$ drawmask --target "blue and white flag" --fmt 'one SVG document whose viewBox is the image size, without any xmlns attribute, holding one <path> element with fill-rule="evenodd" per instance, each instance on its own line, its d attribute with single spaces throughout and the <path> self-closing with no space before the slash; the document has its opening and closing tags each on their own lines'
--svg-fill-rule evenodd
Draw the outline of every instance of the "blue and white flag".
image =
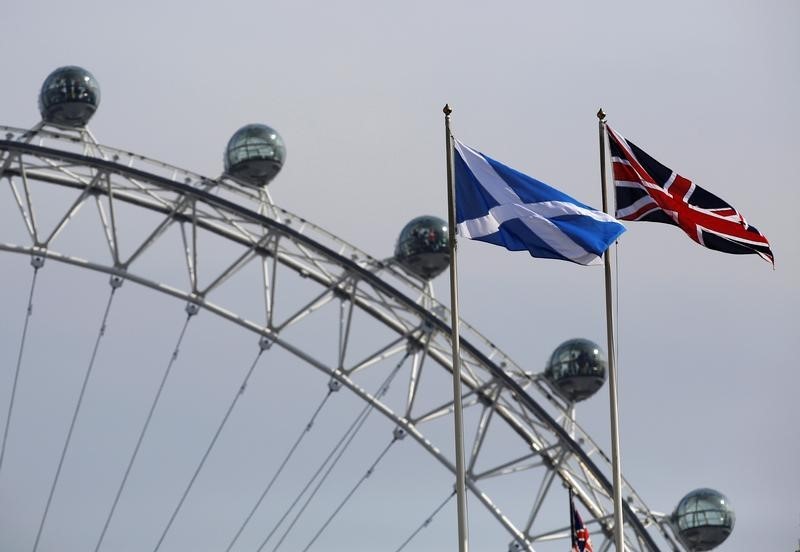
<svg viewBox="0 0 800 552">
<path fill-rule="evenodd" d="M 512 251 L 525 250 L 535 257 L 565 260 L 584 265 L 596 264 L 601 256 L 626 229 L 613 217 L 583 204 L 556 189 L 500 163 L 455 140 L 455 153 L 454 157 L 457 229 L 461 236 L 502 246 Z"/>
</svg>

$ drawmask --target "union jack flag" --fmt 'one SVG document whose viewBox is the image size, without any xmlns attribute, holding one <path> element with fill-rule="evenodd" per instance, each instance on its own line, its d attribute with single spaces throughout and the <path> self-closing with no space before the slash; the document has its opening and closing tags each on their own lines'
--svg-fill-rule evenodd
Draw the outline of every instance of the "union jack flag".
<svg viewBox="0 0 800 552">
<path fill-rule="evenodd" d="M 658 162 L 634 144 L 607 126 L 610 137 L 610 147 L 616 194 L 616 217 L 621 220 L 661 222 L 678 226 L 693 240 L 710 249 L 733 254 L 756 254 L 774 265 L 774 257 L 766 237 L 754 227 L 749 225 L 741 214 L 720 198 L 700 187 Z"/>
<path fill-rule="evenodd" d="M 575 507 L 571 489 L 570 492 L 570 506 L 571 526 L 572 530 L 571 541 L 572 545 L 571 552 L 593 552 L 588 529 L 584 525 L 581 517 Z"/>
</svg>

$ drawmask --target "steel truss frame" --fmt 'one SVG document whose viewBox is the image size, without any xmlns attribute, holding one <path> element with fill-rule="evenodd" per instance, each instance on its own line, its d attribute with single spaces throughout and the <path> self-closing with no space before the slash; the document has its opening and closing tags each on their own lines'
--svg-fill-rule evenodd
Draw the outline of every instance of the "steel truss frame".
<svg viewBox="0 0 800 552">
<path fill-rule="evenodd" d="M 210 179 L 139 155 L 99 145 L 87 130 L 76 133 L 39 126 L 30 131 L 0 126 L 0 186 L 9 186 L 30 242 L 5 244 L 0 236 L 0 250 L 50 259 L 133 281 L 212 312 L 259 335 L 263 343 L 279 346 L 343 385 L 413 437 L 429 454 L 453 473 L 455 462 L 424 435 L 425 423 L 452 414 L 452 398 L 443 397 L 438 407 L 421 412 L 415 403 L 422 370 L 427 358 L 451 372 L 449 309 L 432 298 L 428 284 L 400 270 L 393 262 L 375 259 L 332 234 L 274 205 L 265 191 L 243 186 L 226 178 Z M 528 373 L 467 323 L 462 321 L 462 359 L 463 407 L 480 410 L 473 446 L 467 452 L 467 488 L 511 535 L 510 550 L 534 550 L 535 542 L 566 537 L 570 527 L 536 533 L 538 513 L 556 477 L 569 486 L 590 513 L 593 535 L 606 539 L 596 545 L 600 551 L 613 545 L 610 462 L 590 436 L 571 420 L 570 409 L 538 376 Z M 625 539 L 628 550 L 683 550 L 665 516 L 652 512 L 626 481 L 623 490 L 626 526 Z M 334 359 L 317 359 L 282 333 L 337 299 L 340 303 L 338 350 Z M 57 237 L 86 203 L 95 203 L 109 252 L 106 258 L 84 259 L 56 250 Z M 542 473 L 527 519 L 511 520 L 481 487 L 488 479 L 536 469 Z M 141 255 L 151 248 L 175 225 L 180 229 L 186 272 L 186 285 L 177 288 L 137 272 Z M 391 406 L 359 385 L 353 376 L 387 358 L 411 351 L 404 405 Z M 263 320 L 248 320 L 214 299 L 217 291 L 248 264 L 257 262 L 264 276 L 254 296 L 263 297 Z M 395 338 L 357 362 L 346 362 L 355 308 L 362 311 L 394 332 Z M 37 224 L 37 208 L 29 191 L 33 181 L 71 188 L 81 192 L 48 233 Z M 273 307 L 281 282 L 275 281 L 279 265 L 319 285 L 318 292 L 291 314 L 278 320 Z M 491 468 L 475 471 L 486 437 L 493 423 L 505 423 L 524 443 L 529 453 L 499 461 Z M 127 255 L 120 250 L 120 237 L 126 230 L 114 214 L 121 202 L 160 214 L 161 222 Z M 224 268 L 205 274 L 197 235 L 209 232 L 237 245 L 241 253 Z"/>
</svg>

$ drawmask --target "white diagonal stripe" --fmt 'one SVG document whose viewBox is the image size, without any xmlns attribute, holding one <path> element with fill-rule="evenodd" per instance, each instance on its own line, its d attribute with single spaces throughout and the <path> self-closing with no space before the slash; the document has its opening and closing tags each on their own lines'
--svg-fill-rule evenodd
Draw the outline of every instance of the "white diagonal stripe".
<svg viewBox="0 0 800 552">
<path fill-rule="evenodd" d="M 455 146 L 471 172 L 480 183 L 483 188 L 500 204 L 513 203 L 521 203 L 522 201 L 514 191 L 496 172 L 481 154 L 455 139 Z"/>
<path fill-rule="evenodd" d="M 498 231 L 501 224 L 510 220 L 519 219 L 541 240 L 562 256 L 581 264 L 592 264 L 599 261 L 598 256 L 579 245 L 549 219 L 559 216 L 570 215 L 586 216 L 602 222 L 616 222 L 615 218 L 605 213 L 585 208 L 569 202 L 553 201 L 530 203 L 523 203 L 521 199 L 480 153 L 455 140 L 455 146 L 470 171 L 484 188 L 500 205 L 491 208 L 487 215 L 458 223 L 459 232 L 467 238 L 474 239 L 489 235 Z"/>
<path fill-rule="evenodd" d="M 627 207 L 622 209 L 617 209 L 617 216 L 621 217 L 625 217 L 634 213 L 647 205 L 651 205 L 657 209 L 659 208 L 656 202 L 648 195 L 641 198 Z"/>
<path fill-rule="evenodd" d="M 673 184 L 674 183 L 678 173 L 672 172 L 667 180 L 663 185 L 663 189 L 668 193 L 670 188 Z"/>
<path fill-rule="evenodd" d="M 553 216 L 553 210 L 547 208 L 537 209 L 545 203 L 521 204 L 513 204 L 499 205 L 492 208 L 488 214 L 482 217 L 465 221 L 458 225 L 459 231 L 466 237 L 474 239 L 488 235 L 498 231 L 501 224 L 508 221 L 517 219 L 521 221 L 547 245 L 564 257 L 572 260 L 581 264 L 589 264 L 598 259 L 597 255 L 586 250 L 577 244 L 547 217 L 546 212 Z M 564 210 L 558 208 L 557 214 L 564 214 Z"/>
<path fill-rule="evenodd" d="M 635 188 L 639 189 L 646 190 L 642 184 L 638 181 L 615 180 L 615 187 L 631 188 Z"/>
</svg>

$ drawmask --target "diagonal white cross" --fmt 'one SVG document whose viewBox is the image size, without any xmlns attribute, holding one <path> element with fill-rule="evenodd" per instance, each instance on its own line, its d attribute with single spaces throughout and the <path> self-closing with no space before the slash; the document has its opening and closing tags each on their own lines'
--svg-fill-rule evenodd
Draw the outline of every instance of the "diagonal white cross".
<svg viewBox="0 0 800 552">
<path fill-rule="evenodd" d="M 552 201 L 525 203 L 497 173 L 482 155 L 455 139 L 455 146 L 463 160 L 481 185 L 500 204 L 491 208 L 486 215 L 473 219 L 463 221 L 457 225 L 459 233 L 467 238 L 474 239 L 489 235 L 498 231 L 501 224 L 509 220 L 518 219 L 522 222 L 545 243 L 564 257 L 581 264 L 599 264 L 599 257 L 576 243 L 549 219 L 557 216 L 570 215 L 586 216 L 602 222 L 611 222 L 615 219 L 601 212 L 590 210 L 568 202 Z"/>
</svg>

